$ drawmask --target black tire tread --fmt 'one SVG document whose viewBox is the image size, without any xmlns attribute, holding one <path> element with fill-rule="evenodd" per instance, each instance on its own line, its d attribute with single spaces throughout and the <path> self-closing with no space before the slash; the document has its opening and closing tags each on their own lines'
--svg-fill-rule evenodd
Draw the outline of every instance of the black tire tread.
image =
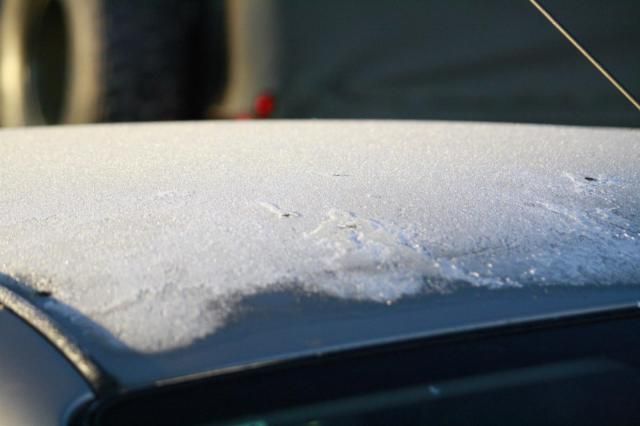
<svg viewBox="0 0 640 426">
<path fill-rule="evenodd" d="M 102 80 L 103 90 L 102 121 L 150 121 L 183 119 L 190 118 L 190 96 L 192 92 L 190 78 L 194 51 L 192 47 L 198 15 L 198 0 L 102 0 L 102 24 L 104 45 L 103 56 L 104 66 Z"/>
</svg>

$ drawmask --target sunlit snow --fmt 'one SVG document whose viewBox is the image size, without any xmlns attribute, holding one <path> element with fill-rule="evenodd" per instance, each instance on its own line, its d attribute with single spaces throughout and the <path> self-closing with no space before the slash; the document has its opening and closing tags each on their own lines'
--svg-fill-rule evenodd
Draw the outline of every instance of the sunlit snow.
<svg viewBox="0 0 640 426">
<path fill-rule="evenodd" d="M 92 126 L 0 131 L 0 271 L 28 285 L 50 291 L 62 311 L 68 305 L 101 326 L 126 345 L 148 352 L 183 346 L 223 326 L 242 297 L 268 290 L 291 288 L 343 298 L 391 303 L 409 295 L 454 291 L 458 283 L 491 287 L 541 285 L 640 284 L 640 131 L 524 125 L 407 122 L 320 122 L 217 123 Z"/>
</svg>

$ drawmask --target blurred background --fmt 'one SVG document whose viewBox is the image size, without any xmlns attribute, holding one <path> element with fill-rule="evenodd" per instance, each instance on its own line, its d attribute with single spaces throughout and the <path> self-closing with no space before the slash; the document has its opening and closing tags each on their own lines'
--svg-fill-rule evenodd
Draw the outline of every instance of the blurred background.
<svg viewBox="0 0 640 426">
<path fill-rule="evenodd" d="M 111 0 L 0 0 L 0 126 L 15 126 L 99 122 L 215 119 L 322 118 L 430 119 L 550 123 L 639 127 L 640 115 L 526 0 Z M 543 0 L 541 1 L 633 95 L 640 96 L 640 3 L 636 0 Z"/>
</svg>

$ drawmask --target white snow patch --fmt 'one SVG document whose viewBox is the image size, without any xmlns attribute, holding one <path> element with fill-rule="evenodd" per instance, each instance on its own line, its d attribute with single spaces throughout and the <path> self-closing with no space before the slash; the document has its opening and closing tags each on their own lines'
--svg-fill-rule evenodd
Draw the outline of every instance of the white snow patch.
<svg viewBox="0 0 640 426">
<path fill-rule="evenodd" d="M 293 211 L 287 211 L 282 209 L 275 204 L 267 202 L 262 201 L 257 203 L 271 213 L 275 215 L 280 218 L 299 217 L 300 213 Z"/>
<path fill-rule="evenodd" d="M 159 351 L 183 346 L 224 326 L 242 298 L 259 292 L 287 288 L 351 299 L 390 303 L 420 293 L 452 291 L 459 282 L 491 287 L 537 285 L 640 284 L 640 135 L 639 131 L 541 126 L 397 122 L 271 122 L 93 126 L 0 131 L 0 271 L 34 287 L 52 292 L 53 299 L 71 308 L 51 302 L 49 308 L 62 315 L 85 315 L 123 343 L 141 351 Z"/>
</svg>

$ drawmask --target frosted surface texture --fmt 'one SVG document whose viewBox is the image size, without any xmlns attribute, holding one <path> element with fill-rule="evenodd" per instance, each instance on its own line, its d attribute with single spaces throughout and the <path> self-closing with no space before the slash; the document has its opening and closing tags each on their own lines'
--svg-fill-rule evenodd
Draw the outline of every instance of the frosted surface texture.
<svg viewBox="0 0 640 426">
<path fill-rule="evenodd" d="M 319 122 L 219 123 L 93 126 L 0 131 L 0 271 L 36 288 L 52 292 L 58 314 L 68 305 L 110 332 L 119 341 L 140 351 L 159 351 L 183 346 L 222 327 L 242 297 L 266 290 L 294 288 L 343 298 L 391 303 L 410 294 L 453 291 L 461 281 L 476 286 L 585 285 L 640 284 L 640 131 L 543 126 L 401 122 Z"/>
</svg>

